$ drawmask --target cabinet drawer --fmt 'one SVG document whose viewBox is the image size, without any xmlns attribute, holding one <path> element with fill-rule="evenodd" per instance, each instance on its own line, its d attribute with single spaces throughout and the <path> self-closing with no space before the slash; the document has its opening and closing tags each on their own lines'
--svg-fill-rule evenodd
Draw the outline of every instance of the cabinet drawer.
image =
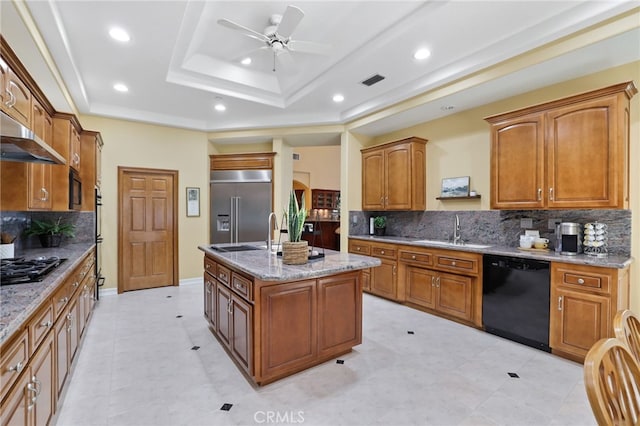
<svg viewBox="0 0 640 426">
<path fill-rule="evenodd" d="M 556 274 L 553 274 L 556 284 L 573 288 L 578 290 L 589 291 L 595 291 L 599 293 L 609 294 L 611 289 L 612 273 L 607 273 L 608 269 L 578 265 L 558 264 L 551 268 L 556 270 Z"/>
<path fill-rule="evenodd" d="M 222 265 L 218 264 L 217 267 L 216 272 L 216 276 L 220 282 L 224 283 L 228 288 L 230 283 L 231 272 L 229 269 Z"/>
<path fill-rule="evenodd" d="M 422 253 L 410 251 L 400 251 L 400 260 L 406 262 L 414 263 L 418 263 L 422 265 L 432 265 L 433 259 L 431 253 Z"/>
<path fill-rule="evenodd" d="M 52 328 L 54 320 L 53 311 L 53 307 L 50 301 L 43 304 L 44 306 L 33 318 L 28 324 L 30 353 L 33 354 L 39 345 L 44 339 L 49 330 Z"/>
<path fill-rule="evenodd" d="M 214 276 L 216 275 L 216 262 L 211 259 L 205 256 L 204 261 L 204 270 Z"/>
<path fill-rule="evenodd" d="M 250 301 L 253 301 L 253 285 L 252 281 L 234 272 L 232 274 L 232 287 L 233 291 Z"/>
<path fill-rule="evenodd" d="M 370 255 L 371 251 L 371 247 L 369 244 L 351 240 L 349 242 L 349 252 L 359 254 L 366 255 Z"/>
<path fill-rule="evenodd" d="M 454 256 L 442 255 L 436 255 L 436 266 L 444 268 L 448 270 L 469 273 L 478 273 L 478 261 L 475 259 L 467 259 L 459 257 Z"/>
<path fill-rule="evenodd" d="M 66 280 L 54 294 L 52 298 L 53 308 L 53 313 L 55 320 L 59 317 L 71 298 L 73 291 L 72 283 L 70 280 Z"/>
<path fill-rule="evenodd" d="M 371 255 L 377 257 L 392 259 L 396 259 L 397 257 L 397 251 L 395 248 L 391 247 L 372 246 L 371 249 Z"/>
<path fill-rule="evenodd" d="M 28 359 L 28 336 L 26 328 L 21 334 L 8 345 L 2 345 L 1 352 L 2 354 L 0 362 L 0 383 L 2 383 L 2 390 L 0 394 L 0 401 L 9 390 L 20 374 L 26 367 Z"/>
</svg>

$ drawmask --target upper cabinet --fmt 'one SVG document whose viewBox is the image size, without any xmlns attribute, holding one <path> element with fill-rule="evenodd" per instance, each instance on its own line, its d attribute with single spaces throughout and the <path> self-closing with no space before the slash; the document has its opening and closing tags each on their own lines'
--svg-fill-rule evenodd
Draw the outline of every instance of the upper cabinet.
<svg viewBox="0 0 640 426">
<path fill-rule="evenodd" d="M 491 209 L 521 209 L 628 208 L 628 167 L 630 118 L 629 101 L 637 91 L 632 81 L 509 113 L 485 118 L 491 125 Z"/>
<path fill-rule="evenodd" d="M 338 207 L 340 196 L 340 191 L 335 190 L 312 189 L 312 209 L 337 209 Z"/>
<path fill-rule="evenodd" d="M 2 77 L 1 79 L 2 101 L 0 108 L 17 121 L 25 126 L 30 127 L 31 123 L 31 107 L 32 98 L 30 90 L 6 63 L 0 59 L 0 66 Z"/>
<path fill-rule="evenodd" d="M 426 210 L 426 144 L 427 140 L 415 137 L 401 140 L 361 150 L 362 154 L 362 209 L 375 211 L 394 210 Z"/>
</svg>

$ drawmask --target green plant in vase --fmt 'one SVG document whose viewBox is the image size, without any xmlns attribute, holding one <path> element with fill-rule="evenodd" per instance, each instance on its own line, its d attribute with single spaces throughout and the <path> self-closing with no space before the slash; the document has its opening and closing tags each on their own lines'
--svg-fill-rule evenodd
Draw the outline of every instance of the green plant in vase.
<svg viewBox="0 0 640 426">
<path fill-rule="evenodd" d="M 386 223 L 387 221 L 385 216 L 376 216 L 378 217 L 374 217 L 374 234 L 379 236 L 383 236 L 385 233 L 386 227 Z"/>
<path fill-rule="evenodd" d="M 29 236 L 34 235 L 38 237 L 43 247 L 57 247 L 61 244 L 62 237 L 75 237 L 75 225 L 68 223 L 63 223 L 60 216 L 57 220 L 41 220 L 33 219 L 30 227 L 25 230 L 25 234 Z"/>
<path fill-rule="evenodd" d="M 287 226 L 289 241 L 285 241 L 282 245 L 283 263 L 288 264 L 303 264 L 307 262 L 308 258 L 308 245 L 307 241 L 301 239 L 305 221 L 307 216 L 304 193 L 301 198 L 301 205 L 299 206 L 293 190 L 291 190 L 289 199 L 288 211 L 283 212 Z"/>
</svg>

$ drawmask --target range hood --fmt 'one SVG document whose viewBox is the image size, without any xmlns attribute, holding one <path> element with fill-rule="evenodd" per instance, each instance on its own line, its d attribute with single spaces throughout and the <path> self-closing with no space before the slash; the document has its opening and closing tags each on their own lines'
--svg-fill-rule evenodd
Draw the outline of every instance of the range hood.
<svg viewBox="0 0 640 426">
<path fill-rule="evenodd" d="M 51 164 L 66 164 L 66 160 L 63 157 L 35 135 L 33 131 L 18 122 L 5 113 L 1 111 L 0 130 L 0 160 L 4 161 L 29 162 Z"/>
</svg>

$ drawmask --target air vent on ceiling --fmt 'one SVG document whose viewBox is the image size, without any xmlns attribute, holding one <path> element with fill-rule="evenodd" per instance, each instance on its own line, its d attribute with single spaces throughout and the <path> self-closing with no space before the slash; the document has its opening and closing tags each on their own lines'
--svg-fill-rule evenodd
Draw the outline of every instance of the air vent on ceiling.
<svg viewBox="0 0 640 426">
<path fill-rule="evenodd" d="M 300 154 L 296 153 L 293 153 L 293 160 L 299 160 L 300 158 Z"/>
<path fill-rule="evenodd" d="M 363 81 L 361 83 L 367 86 L 371 86 L 385 79 L 385 77 L 378 74 L 376 74 Z"/>
</svg>

